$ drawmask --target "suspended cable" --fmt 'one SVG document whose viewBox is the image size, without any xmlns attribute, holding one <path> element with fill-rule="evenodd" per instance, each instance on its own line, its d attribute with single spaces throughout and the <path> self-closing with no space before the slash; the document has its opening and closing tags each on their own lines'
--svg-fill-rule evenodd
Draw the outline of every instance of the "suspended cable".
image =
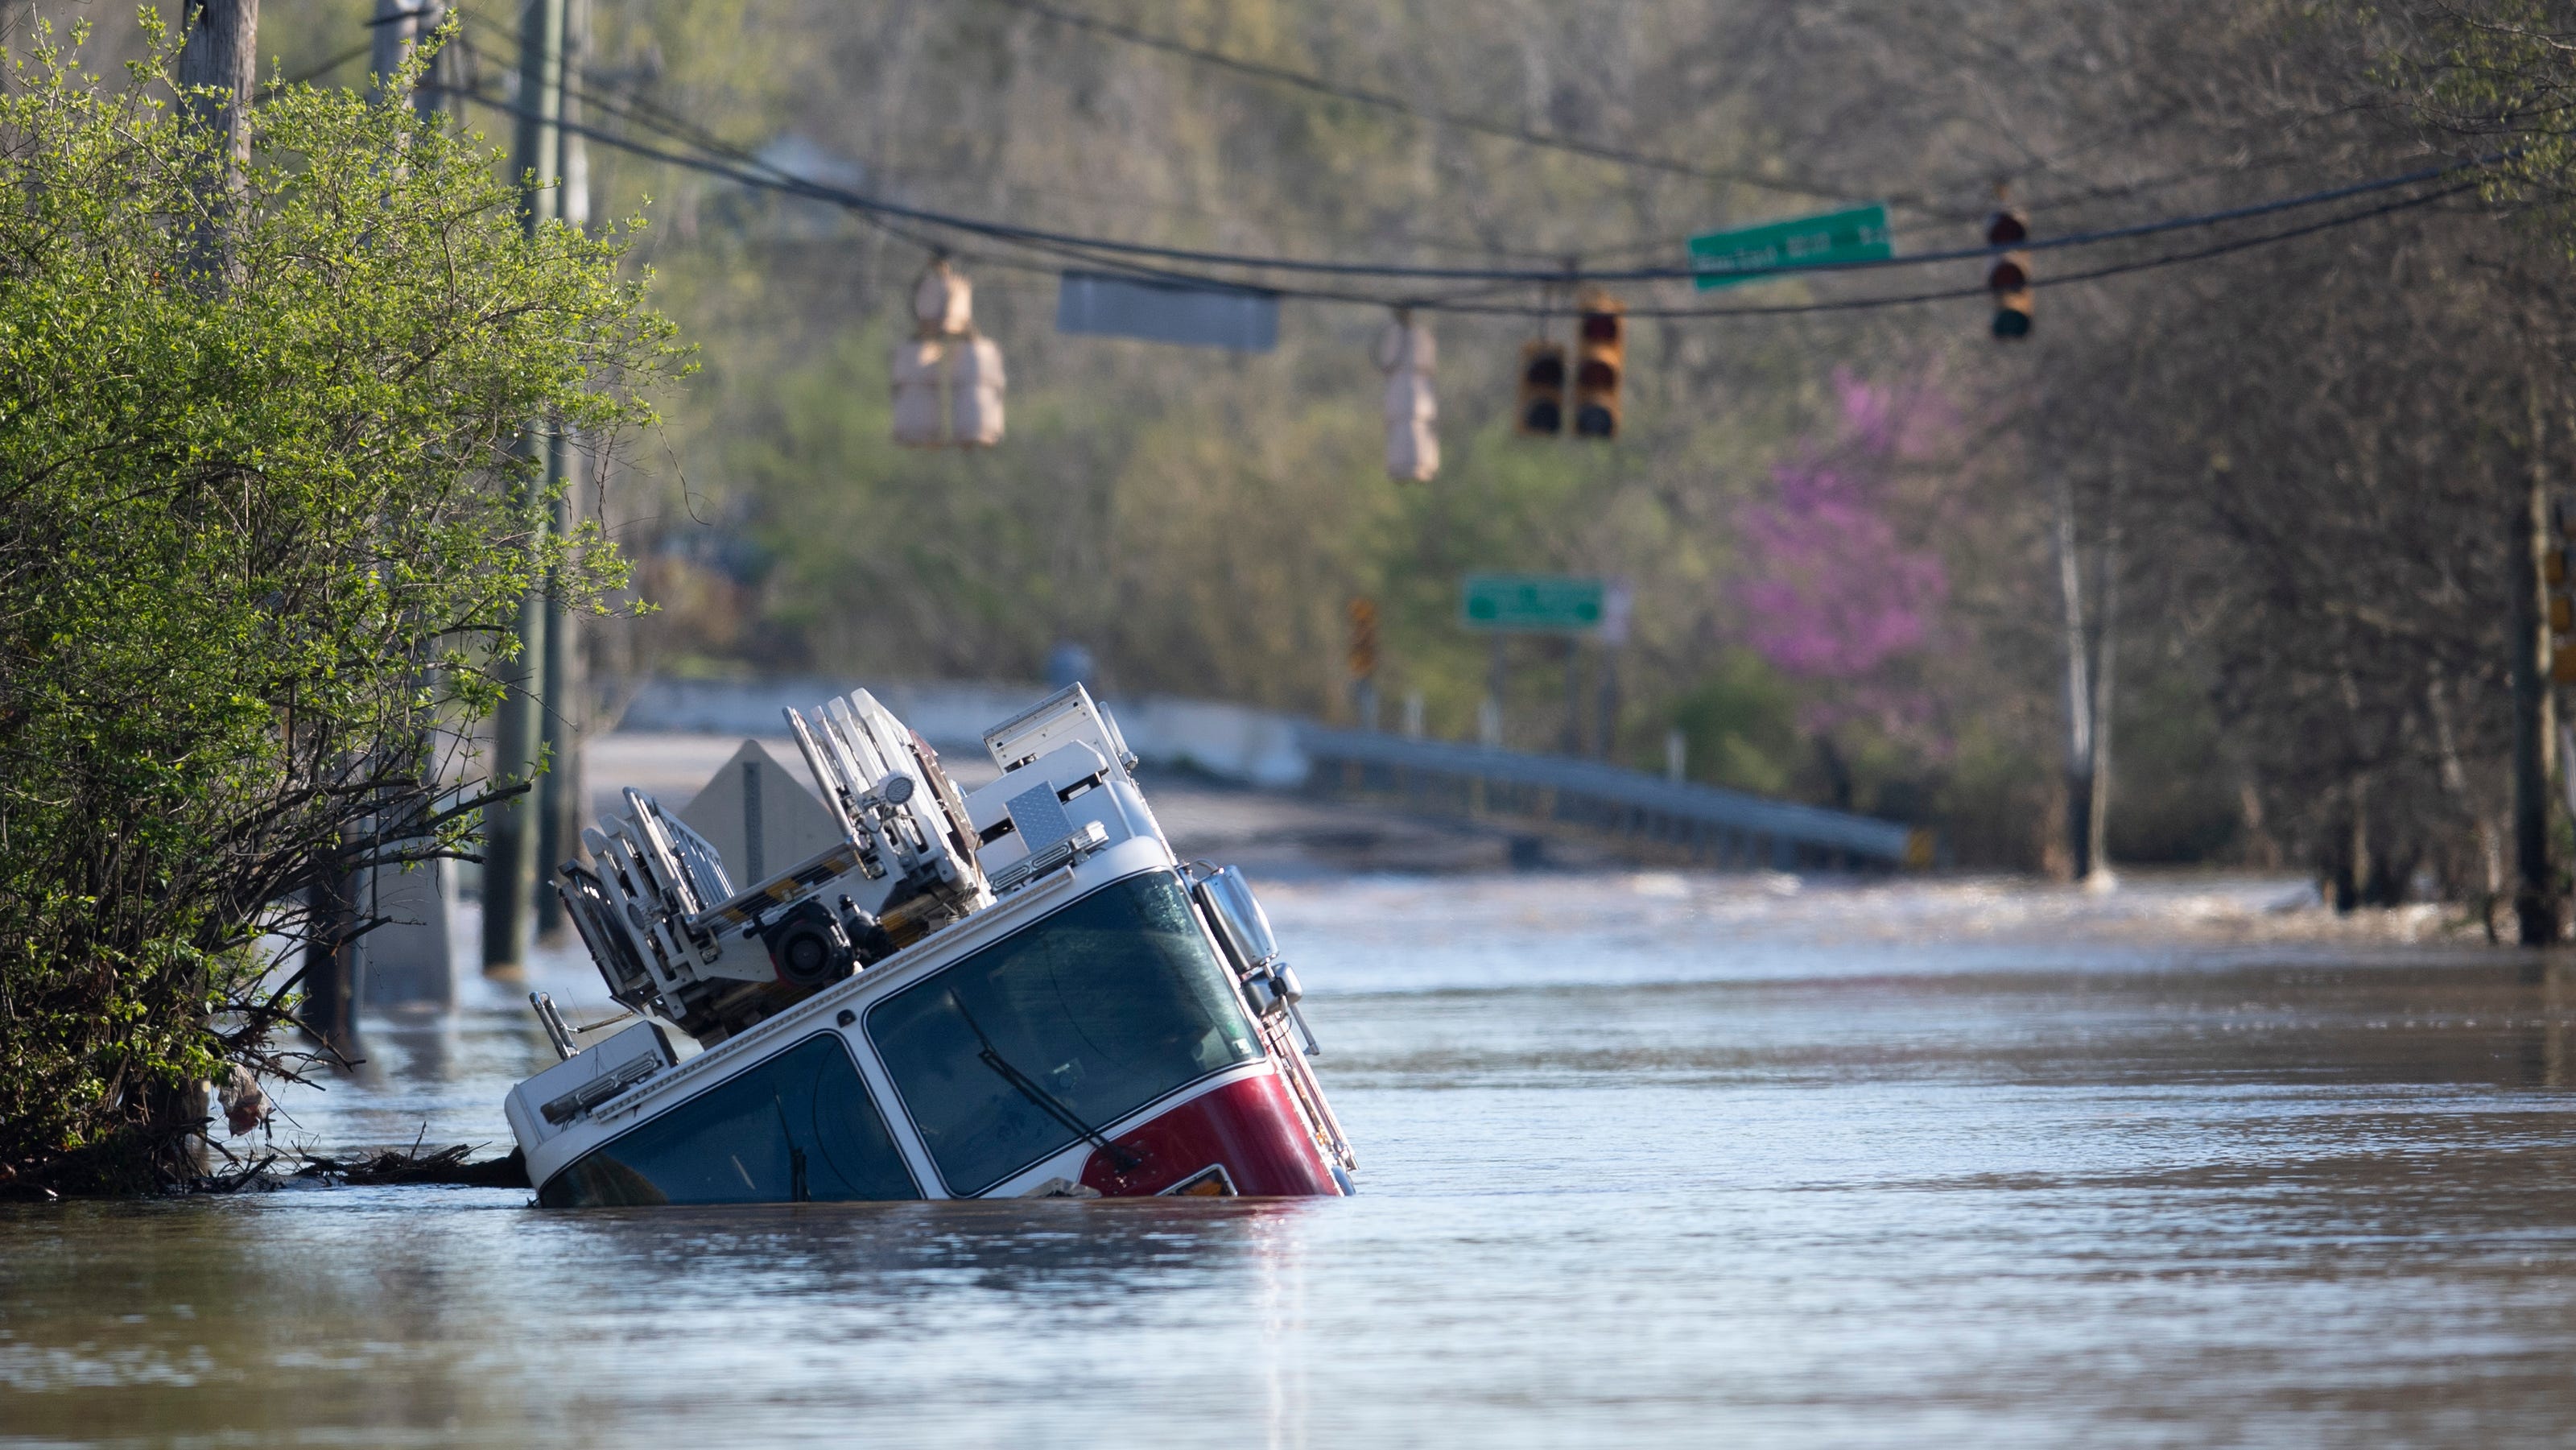
<svg viewBox="0 0 2576 1450">
<path fill-rule="evenodd" d="M 899 203 L 766 167 L 767 174 L 745 170 L 742 163 L 671 151 L 581 123 L 558 121 L 564 129 L 630 153 L 760 187 L 897 219 L 919 222 L 1011 242 L 1076 247 L 1091 253 L 1251 270 L 1401 280 L 1499 282 L 1546 285 L 1699 279 L 1705 269 L 1687 266 L 1592 269 L 1467 268 L 1316 260 L 1167 247 L 1031 228 Z M 2051 251 L 2224 224 L 2420 183 L 2495 165 L 2513 153 L 2502 153 L 2242 206 L 1994 246 L 1965 247 L 1854 261 L 1790 263 L 1726 275 L 1735 281 L 1824 273 L 1863 271 L 1991 258 L 2008 251 Z M 476 92 L 470 98 L 512 115 L 525 114 L 517 106 Z M 1213 286 L 1258 287 L 1256 283 L 1199 278 Z"/>
<path fill-rule="evenodd" d="M 351 62 L 368 56 L 373 48 L 371 41 L 347 49 L 294 73 L 281 76 L 261 85 L 254 97 L 254 104 L 267 100 L 286 88 L 311 82 Z"/>
<path fill-rule="evenodd" d="M 567 78 L 564 91 L 584 104 L 670 139 L 681 140 L 786 180 L 800 179 L 771 162 L 642 97 L 614 95 L 577 84 Z M 1033 186 L 1026 189 L 1042 194 L 1054 194 L 1116 206 L 1202 215 L 1226 215 L 1216 209 L 1175 205 L 1158 199 L 1106 196 L 1074 190 Z M 1505 257 L 1559 256 L 1563 253 L 1513 249 L 1483 242 L 1398 234 L 1392 240 L 1416 246 Z M 515 67 L 515 62 L 474 42 L 470 37 L 458 37 L 467 53 L 494 64 Z M 1670 249 L 1675 243 L 1659 241 L 1643 245 L 1657 249 Z M 1612 253 L 1634 250 L 1641 244 L 1622 243 Z"/>
<path fill-rule="evenodd" d="M 1038 0 L 991 0 L 995 4 L 1032 14 L 1052 22 L 1172 54 L 1204 65 L 1346 101 L 1392 110 L 1426 121 L 1629 166 L 1830 201 L 1854 201 L 1877 197 L 1896 207 L 1920 211 L 1942 220 L 1969 220 L 1972 215 L 1938 204 L 1921 192 L 1864 192 L 1849 186 L 1769 177 L 1744 169 L 1711 168 L 1658 155 L 1602 145 L 1516 125 L 1422 107 L 1399 96 L 1340 85 L 1318 75 L 1253 61 Z M 2117 199 L 2237 168 L 2218 163 L 2142 183 L 2093 187 L 2030 204 L 2033 211 L 2043 211 L 2094 200 Z M 2163 125 L 2188 108 L 2176 106 L 2149 120 L 2126 126 L 2051 156 L 2036 158 L 2006 174 L 2018 176 L 2057 170 L 2066 159 Z"/>
<path fill-rule="evenodd" d="M 1632 167 L 1818 199 L 1849 202 L 1860 198 L 1848 187 L 1772 178 L 1750 170 L 1708 167 L 1672 158 L 1623 149 L 1505 122 L 1424 107 L 1388 93 L 1340 85 L 1316 75 L 1239 57 L 1036 0 L 991 0 L 1064 26 L 1099 34 L 1270 83 L 1293 87 L 1328 97 L 1397 112 L 1437 124 Z M 1909 195 L 1888 197 L 1899 204 L 1920 204 L 1923 198 Z"/>
<path fill-rule="evenodd" d="M 2029 284 L 2036 288 L 2070 285 L 2191 262 L 2290 240 L 2425 206 L 2476 190 L 2478 183 L 2470 182 L 2251 237 L 2232 239 L 2203 247 L 2056 276 L 2036 277 Z M 1628 307 L 1625 316 L 1679 319 L 1746 316 L 1785 316 L 1872 309 L 1989 296 L 1988 287 L 1977 284 L 1908 294 L 1794 304 L 1705 307 Z M 1421 304 L 1452 312 L 1480 315 L 1547 315 L 1550 309 L 1532 305 L 1460 302 Z"/>
</svg>

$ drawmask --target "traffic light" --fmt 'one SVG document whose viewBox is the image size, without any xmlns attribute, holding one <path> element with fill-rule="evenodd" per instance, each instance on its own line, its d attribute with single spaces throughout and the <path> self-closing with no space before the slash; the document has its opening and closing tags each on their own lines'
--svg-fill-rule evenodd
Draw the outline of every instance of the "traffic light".
<svg viewBox="0 0 2576 1450">
<path fill-rule="evenodd" d="M 1436 347 L 1428 326 L 1413 320 L 1408 310 L 1399 309 L 1395 318 L 1381 334 L 1374 349 L 1374 360 L 1386 377 L 1384 416 L 1386 427 L 1386 466 L 1390 477 L 1400 481 L 1429 482 L 1440 468 L 1440 448 L 1436 429 L 1437 409 L 1432 380 L 1436 362 Z"/>
<path fill-rule="evenodd" d="M 1576 436 L 1607 439 L 1616 435 L 1620 419 L 1620 387 L 1624 371 L 1624 305 L 1604 292 L 1590 292 L 1579 301 L 1578 346 L 1574 382 L 1574 430 Z"/>
<path fill-rule="evenodd" d="M 2032 326 L 2031 257 L 2027 251 L 2015 250 L 1993 258 L 1986 284 L 1995 297 L 1996 309 L 1992 324 L 1993 336 L 2004 341 L 2028 336 Z M 2008 205 L 1992 214 L 1986 231 L 1989 247 L 2004 247 L 2026 242 L 2029 236 L 2026 215 Z"/>
<path fill-rule="evenodd" d="M 1567 384 L 1566 354 L 1562 346 L 1545 340 L 1536 340 L 1523 344 L 1516 428 L 1524 436 L 1556 436 L 1563 431 Z"/>
<path fill-rule="evenodd" d="M 1348 660 L 1349 672 L 1354 681 L 1370 680 L 1376 672 L 1378 661 L 1378 618 L 1375 603 L 1367 597 L 1353 597 L 1348 604 L 1349 637 Z"/>
<path fill-rule="evenodd" d="M 1002 354 L 996 343 L 977 334 L 972 321 L 972 284 L 943 258 L 935 260 L 916 283 L 912 301 L 916 324 L 915 336 L 897 343 L 892 358 L 893 432 L 897 443 L 916 447 L 991 446 L 1002 438 L 1005 379 Z"/>
</svg>

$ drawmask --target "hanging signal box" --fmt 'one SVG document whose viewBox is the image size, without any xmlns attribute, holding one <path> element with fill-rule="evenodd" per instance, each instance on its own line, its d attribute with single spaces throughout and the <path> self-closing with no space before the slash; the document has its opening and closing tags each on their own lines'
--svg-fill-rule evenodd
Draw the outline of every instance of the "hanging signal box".
<svg viewBox="0 0 2576 1450">
<path fill-rule="evenodd" d="M 1996 310 L 1992 323 L 1993 337 L 2009 341 L 2030 335 L 2034 311 L 2031 287 L 2031 258 L 2029 252 L 2015 250 L 1994 258 L 1986 282 L 1995 299 Z M 2029 236 L 2026 216 L 2017 210 L 2008 208 L 1992 214 L 1986 234 L 1989 247 L 2006 247 L 2025 242 Z"/>
<path fill-rule="evenodd" d="M 1436 399 L 1432 383 L 1437 350 L 1429 327 L 1401 311 L 1380 335 L 1373 350 L 1373 359 L 1386 377 L 1384 408 L 1387 471 L 1392 479 L 1409 482 L 1427 482 L 1436 476 L 1440 465 Z"/>
<path fill-rule="evenodd" d="M 1516 429 L 1523 436 L 1556 436 L 1563 432 L 1568 379 L 1565 350 L 1558 344 L 1540 339 L 1523 344 Z"/>
<path fill-rule="evenodd" d="M 1574 380 L 1574 430 L 1576 436 L 1605 439 L 1616 436 L 1621 416 L 1620 389 L 1624 374 L 1624 305 L 1605 293 L 1593 292 L 1582 298 L 1578 319 L 1578 347 Z"/>
<path fill-rule="evenodd" d="M 996 343 L 975 333 L 972 314 L 972 284 L 944 259 L 935 260 L 915 285 L 912 301 L 917 333 L 895 345 L 891 364 L 893 437 L 898 444 L 919 447 L 982 447 L 997 444 L 1003 435 L 1003 397 L 1006 381 L 1001 351 Z"/>
</svg>

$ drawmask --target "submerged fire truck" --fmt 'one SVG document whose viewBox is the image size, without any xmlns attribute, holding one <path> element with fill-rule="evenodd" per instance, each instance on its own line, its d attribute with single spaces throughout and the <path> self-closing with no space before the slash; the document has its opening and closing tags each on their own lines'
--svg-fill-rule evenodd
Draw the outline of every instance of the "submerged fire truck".
<svg viewBox="0 0 2576 1450">
<path fill-rule="evenodd" d="M 585 1049 L 544 995 L 531 998 L 562 1060 L 513 1088 L 505 1108 L 543 1206 L 580 1206 L 1036 1196 L 1347 1195 L 1356 1160 L 1312 1070 L 1298 983 L 1240 873 L 1177 860 L 1137 785 L 1115 721 L 1076 684 L 989 731 L 984 739 L 1002 775 L 962 795 L 927 744 L 863 690 L 786 720 L 839 833 L 838 843 L 776 878 L 735 889 L 718 849 L 646 794 L 624 790 L 625 813 L 582 835 L 591 863 L 564 862 L 558 889 L 613 998 L 643 1020 Z"/>
</svg>

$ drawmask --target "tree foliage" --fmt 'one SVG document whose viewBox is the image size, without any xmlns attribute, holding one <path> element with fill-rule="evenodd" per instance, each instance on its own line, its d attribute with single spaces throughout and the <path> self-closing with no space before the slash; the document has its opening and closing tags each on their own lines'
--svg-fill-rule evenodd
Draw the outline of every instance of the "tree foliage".
<svg viewBox="0 0 2576 1450">
<path fill-rule="evenodd" d="M 2390 45 L 2381 70 L 2424 120 L 2501 159 L 2483 180 L 2490 199 L 2543 212 L 2568 247 L 2576 248 L 2576 30 L 2564 5 L 2541 0 L 2412 0 L 2390 7 Z"/>
<path fill-rule="evenodd" d="M 681 145 L 686 126 L 891 199 L 1028 225 L 1249 253 L 1467 265 L 1679 263 L 1689 233 L 1885 198 L 1904 254 L 1974 246 L 2003 181 L 2041 239 L 2241 207 L 2523 146 L 2486 197 L 2438 183 L 2037 256 L 2037 333 L 1998 344 L 1974 260 L 1693 294 L 1686 280 L 1616 289 L 1633 310 L 1619 443 L 1518 439 L 1507 426 L 1520 344 L 1565 316 L 1437 315 L 1443 475 L 1396 486 L 1377 468 L 1376 310 L 1289 300 L 1276 353 L 1240 358 L 1053 332 L 1052 254 L 858 218 L 599 148 L 591 174 L 605 197 L 668 196 L 674 223 L 653 240 L 676 308 L 722 361 L 672 429 L 680 469 L 623 490 L 662 614 L 610 668 L 1032 676 L 1056 637 L 1092 645 L 1112 689 L 1220 694 L 1318 713 L 1346 709 L 1342 608 L 1358 593 L 1380 602 L 1382 697 L 1424 696 L 1433 734 L 1470 735 L 1487 675 L 1485 642 L 1457 626 L 1456 576 L 1478 568 L 1621 574 L 1636 587 L 1613 754 L 1652 769 L 1680 727 L 1693 773 L 1938 825 L 1966 864 L 2042 865 L 2062 807 L 2066 730 L 2055 499 L 2071 495 L 2087 626 L 2113 657 L 2111 852 L 2124 862 L 2222 857 L 2319 867 L 2355 898 L 2492 887 L 2507 791 L 2510 520 L 2575 462 L 2563 258 L 2497 216 L 2565 193 L 2566 7 L 2552 0 L 1838 1 L 1476 0 L 1465 11 L 1343 0 L 1189 7 L 1102 0 L 1085 14 L 1511 128 L 1678 160 L 1630 166 L 1249 78 L 1006 5 L 849 7 L 824 0 L 644 0 L 602 11 L 590 83 L 625 107 L 614 122 Z M 986 454 L 922 457 L 885 442 L 885 351 L 930 242 L 977 278 L 977 326 L 1010 352 L 1012 437 Z M 1872 466 L 1866 543 L 1839 548 L 1857 510 L 1807 494 L 1784 532 L 1780 482 L 1840 437 L 1838 373 L 1898 396 L 1936 387 L 1958 414 L 1947 444 Z M 1511 647 L 1507 738 L 1556 749 L 1577 694 L 1553 643 Z M 1924 641 L 1849 679 L 1794 673 L 1782 660 L 1837 654 L 1920 614 Z M 1783 308 L 1953 288 L 1968 295 L 1885 309 L 1657 320 L 1647 310 L 1728 301 Z M 1785 600 L 1832 632 L 1771 659 L 1752 647 L 1787 576 L 1818 584 Z M 1936 556 L 1896 611 L 1868 607 L 1878 557 Z M 1477 291 L 1478 299 L 1545 309 L 1550 288 Z"/>
<path fill-rule="evenodd" d="M 562 607 L 597 609 L 625 567 L 596 534 L 551 538 L 523 435 L 536 418 L 602 443 L 651 417 L 637 389 L 678 362 L 669 325 L 644 309 L 642 280 L 618 275 L 621 244 L 555 228 L 524 238 L 508 188 L 475 146 L 345 92 L 282 87 L 255 112 L 250 162 L 234 187 L 204 184 L 219 159 L 177 102 L 168 45 L 145 13 L 149 54 L 114 81 L 78 72 L 79 37 L 12 58 L 13 83 L 0 98 L 0 730 L 0 1183 L 130 1187 L 173 1169 L 197 1115 L 189 1086 L 230 1063 L 279 1068 L 271 1036 L 289 999 L 257 942 L 318 929 L 303 903 L 360 867 L 460 852 L 490 781 L 471 750 L 471 725 L 497 702 L 491 665 L 516 653 L 511 621 L 525 591 L 549 588 Z M 226 233 L 230 275 L 213 280 L 190 268 L 210 228 Z"/>
</svg>

